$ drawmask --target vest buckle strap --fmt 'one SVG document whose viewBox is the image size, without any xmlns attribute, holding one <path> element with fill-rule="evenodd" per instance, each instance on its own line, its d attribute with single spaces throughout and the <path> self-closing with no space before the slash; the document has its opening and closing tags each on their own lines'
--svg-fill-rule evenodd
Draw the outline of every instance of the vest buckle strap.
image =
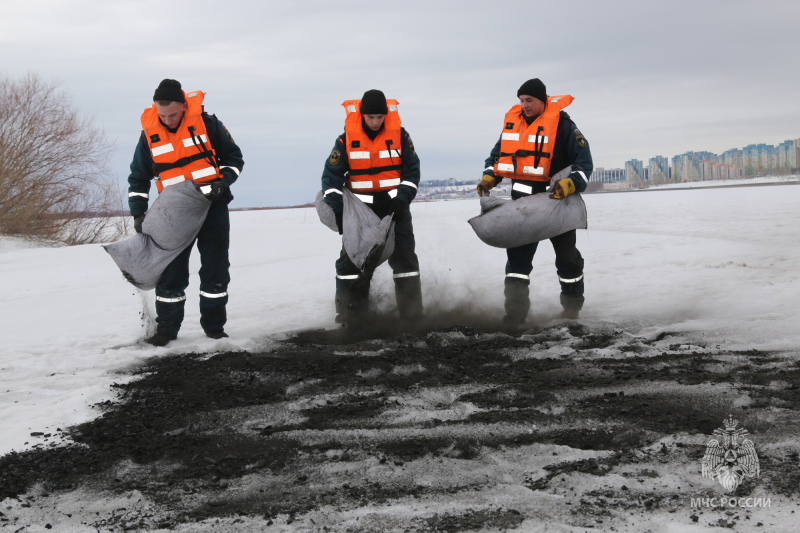
<svg viewBox="0 0 800 533">
<path fill-rule="evenodd" d="M 212 155 L 212 152 L 208 151 L 179 159 L 172 163 L 154 163 L 153 168 L 155 174 L 189 165 L 191 163 L 205 158 Z"/>
<path fill-rule="evenodd" d="M 379 174 L 385 172 L 398 171 L 402 171 L 402 165 L 390 165 L 373 167 L 365 169 L 355 169 L 351 168 L 349 171 L 350 176 L 373 175 Z"/>
</svg>

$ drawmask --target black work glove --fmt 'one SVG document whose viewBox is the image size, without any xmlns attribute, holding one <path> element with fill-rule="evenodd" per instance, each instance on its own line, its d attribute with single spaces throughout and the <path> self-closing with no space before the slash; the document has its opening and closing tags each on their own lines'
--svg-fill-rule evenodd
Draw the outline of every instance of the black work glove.
<svg viewBox="0 0 800 533">
<path fill-rule="evenodd" d="M 335 215 L 335 219 L 339 234 L 343 236 L 343 217 L 342 212 L 336 212 Z"/>
<path fill-rule="evenodd" d="M 216 200 L 225 193 L 226 187 L 221 181 L 213 181 L 213 182 L 199 186 L 202 193 L 203 191 L 204 196 L 212 202 Z"/>
<path fill-rule="evenodd" d="M 393 213 L 395 222 L 399 222 L 403 220 L 405 216 L 407 205 L 404 201 L 396 197 L 390 201 L 389 206 L 390 212 Z"/>
<path fill-rule="evenodd" d="M 142 233 L 142 225 L 145 218 L 144 214 L 141 215 L 133 217 L 133 226 L 137 234 L 138 233 Z"/>
</svg>

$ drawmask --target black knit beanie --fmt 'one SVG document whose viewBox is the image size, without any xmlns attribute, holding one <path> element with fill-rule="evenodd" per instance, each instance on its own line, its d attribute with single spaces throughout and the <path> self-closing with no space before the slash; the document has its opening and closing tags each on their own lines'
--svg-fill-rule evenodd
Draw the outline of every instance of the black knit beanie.
<svg viewBox="0 0 800 533">
<path fill-rule="evenodd" d="M 384 115 L 388 114 L 388 108 L 385 96 L 382 91 L 373 89 L 365 92 L 361 100 L 360 111 L 362 115 L 373 114 L 380 115 Z"/>
<path fill-rule="evenodd" d="M 517 96 L 526 95 L 532 96 L 544 102 L 547 102 L 546 85 L 537 78 L 529 80 L 522 84 L 517 93 Z"/>
<path fill-rule="evenodd" d="M 160 83 L 153 96 L 153 101 L 169 101 L 185 103 L 185 96 L 180 84 L 177 80 L 169 79 L 163 79 Z"/>
</svg>

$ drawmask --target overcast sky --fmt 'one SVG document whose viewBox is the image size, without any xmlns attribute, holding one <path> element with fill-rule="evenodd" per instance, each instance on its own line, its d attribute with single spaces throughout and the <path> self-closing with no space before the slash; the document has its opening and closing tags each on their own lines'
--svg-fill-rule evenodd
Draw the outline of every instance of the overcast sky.
<svg viewBox="0 0 800 533">
<path fill-rule="evenodd" d="M 508 0 L 500 2 L 411 0 L 401 2 L 220 0 L 0 0 L 0 73 L 17 77 L 29 71 L 60 82 L 72 93 L 75 105 L 103 126 L 116 145 L 112 169 L 123 184 L 141 128 L 139 118 L 161 78 L 177 78 L 187 90 L 205 90 L 207 111 L 218 114 L 244 152 L 245 170 L 233 189 L 236 207 L 295 205 L 313 201 L 323 166 L 344 123 L 343 99 L 360 98 L 366 89 L 378 88 L 400 102 L 400 114 L 421 158 L 423 179 L 480 179 L 484 160 L 499 136 L 504 113 L 517 102 L 516 91 L 527 78 L 540 77 L 551 94 L 572 94 L 576 100 L 567 110 L 590 143 L 596 167 L 620 167 L 630 158 L 670 157 L 689 150 L 719 152 L 755 143 L 775 144 L 800 137 L 800 71 L 797 54 L 800 2 L 763 0 L 550 2 Z"/>
</svg>

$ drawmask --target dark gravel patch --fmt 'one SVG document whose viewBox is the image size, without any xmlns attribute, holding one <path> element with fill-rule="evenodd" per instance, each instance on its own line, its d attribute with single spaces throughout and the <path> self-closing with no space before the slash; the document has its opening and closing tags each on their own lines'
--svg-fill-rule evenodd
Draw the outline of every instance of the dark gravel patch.
<svg viewBox="0 0 800 533">
<path fill-rule="evenodd" d="M 630 452 L 649 445 L 668 434 L 710 434 L 729 413 L 758 427 L 750 433 L 770 430 L 769 424 L 757 425 L 759 407 L 736 408 L 728 402 L 709 403 L 708 397 L 644 391 L 658 384 L 728 384 L 747 390 L 765 409 L 776 402 L 794 411 L 800 406 L 800 366 L 773 364 L 780 360 L 765 352 L 715 353 L 681 352 L 678 344 L 664 349 L 673 332 L 654 340 L 632 339 L 621 331 L 594 332 L 576 322 L 520 334 L 492 333 L 473 324 L 395 333 L 392 329 L 303 331 L 266 353 L 185 354 L 154 359 L 132 371 L 138 380 L 113 386 L 119 399 L 97 407 L 102 413 L 96 420 L 68 429 L 74 445 L 10 453 L 0 458 L 0 499 L 21 497 L 37 482 L 47 491 L 68 491 L 85 484 L 116 494 L 138 490 L 162 509 L 160 516 L 134 523 L 133 529 L 163 527 L 215 517 L 247 516 L 271 519 L 279 515 L 299 516 L 323 506 L 351 509 L 406 498 L 434 497 L 439 489 L 400 482 L 382 483 L 356 478 L 345 484 L 320 474 L 326 466 L 369 460 L 397 469 L 427 457 L 474 462 L 487 450 L 511 449 L 534 444 L 557 444 L 575 449 L 611 452 L 610 459 L 561 462 L 555 457 L 545 476 L 527 481 L 529 490 L 545 490 L 555 476 L 574 471 L 602 477 L 615 468 L 638 461 Z M 451 400 L 476 407 L 477 411 L 456 420 L 427 419 L 398 426 L 412 433 L 354 440 L 352 432 L 397 429 L 387 423 L 386 413 L 403 408 L 397 398 L 436 388 L 462 390 Z M 476 509 L 457 515 L 436 515 L 408 525 L 409 530 L 469 531 L 484 528 L 514 529 L 526 518 L 514 509 Z M 768 478 L 782 494 L 796 494 L 800 469 L 796 455 L 773 465 L 784 473 Z M 249 477 L 266 480 L 253 493 L 232 495 L 225 489 Z M 696 446 L 663 452 L 699 460 L 704 450 Z M 625 357 L 591 357 L 586 354 L 616 346 Z M 571 346 L 570 356 L 544 356 L 547 346 Z M 593 494 L 592 505 L 613 500 L 610 495 Z M 718 370 L 730 354 L 742 362 Z M 501 424 L 504 429 L 488 433 L 480 428 Z M 269 420 L 277 412 L 290 412 L 285 418 Z M 449 491 L 476 490 L 454 485 Z M 656 497 L 651 506 L 667 505 Z M 119 464 L 134 464 L 120 473 Z M 757 479 L 741 490 L 751 490 Z"/>
</svg>

